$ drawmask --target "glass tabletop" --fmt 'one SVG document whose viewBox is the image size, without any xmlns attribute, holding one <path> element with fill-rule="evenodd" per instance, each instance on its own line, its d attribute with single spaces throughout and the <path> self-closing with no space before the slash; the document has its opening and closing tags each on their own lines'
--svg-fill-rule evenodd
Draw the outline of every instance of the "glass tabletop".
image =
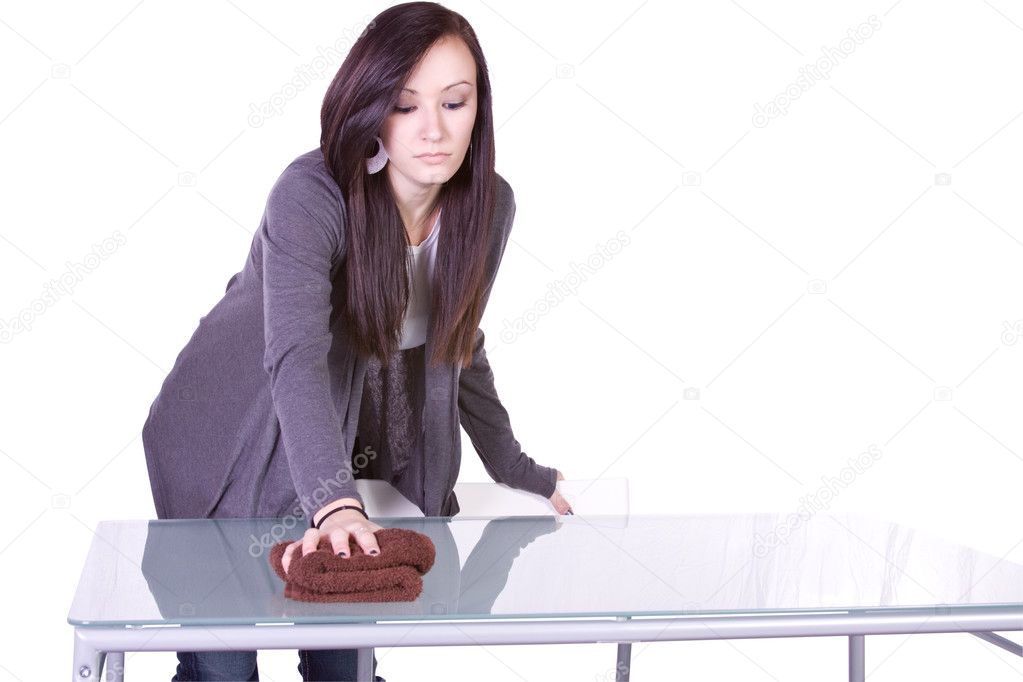
<svg viewBox="0 0 1023 682">
<path fill-rule="evenodd" d="M 407 528 L 428 535 L 436 547 L 436 562 L 423 578 L 423 591 L 415 601 L 363 603 L 311 603 L 284 598 L 284 584 L 269 565 L 269 549 L 277 540 L 299 540 L 305 529 L 304 519 L 106 520 L 98 524 L 67 620 L 76 626 L 211 625 L 377 621 L 542 618 L 858 611 L 945 607 L 1016 606 L 1023 604 L 1023 566 L 908 527 L 858 514 L 818 513 L 804 520 L 788 514 L 760 514 L 615 515 L 373 518 L 379 526 Z"/>
</svg>

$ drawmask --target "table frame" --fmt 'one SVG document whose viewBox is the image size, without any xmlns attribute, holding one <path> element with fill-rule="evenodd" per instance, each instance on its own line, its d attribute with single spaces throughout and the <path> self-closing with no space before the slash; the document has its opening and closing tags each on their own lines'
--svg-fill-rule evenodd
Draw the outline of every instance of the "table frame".
<svg viewBox="0 0 1023 682">
<path fill-rule="evenodd" d="M 1023 605 L 982 607 L 950 607 L 838 610 L 823 612 L 767 612 L 752 614 L 701 614 L 660 617 L 556 618 L 507 620 L 497 617 L 483 619 L 328 623 L 262 623 L 254 625 L 162 625 L 122 626 L 79 625 L 74 628 L 73 681 L 99 680 L 105 666 L 107 681 L 123 682 L 125 651 L 179 651 L 359 648 L 359 681 L 372 681 L 373 647 L 459 646 L 521 644 L 617 643 L 616 682 L 629 682 L 632 643 L 640 642 L 792 637 L 845 636 L 849 638 L 848 674 L 850 682 L 863 682 L 865 675 L 865 635 L 967 632 L 1023 658 L 1023 647 L 994 631 L 1023 631 Z"/>
</svg>

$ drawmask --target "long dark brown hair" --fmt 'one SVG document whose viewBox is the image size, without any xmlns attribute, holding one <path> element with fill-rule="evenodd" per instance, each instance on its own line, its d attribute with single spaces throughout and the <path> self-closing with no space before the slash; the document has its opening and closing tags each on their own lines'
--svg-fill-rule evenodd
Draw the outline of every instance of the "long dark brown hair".
<svg viewBox="0 0 1023 682">
<path fill-rule="evenodd" d="M 345 198 L 345 261 L 346 305 L 343 314 L 355 351 L 364 356 L 375 356 L 385 364 L 398 347 L 405 308 L 409 300 L 410 242 L 385 171 L 369 175 L 364 161 L 377 152 L 376 137 L 412 72 L 433 44 L 449 35 L 464 41 L 476 63 L 477 111 L 471 138 L 471 150 L 456 173 L 442 186 L 437 199 L 442 210 L 443 234 L 439 235 L 433 280 L 430 325 L 433 353 L 428 362 L 469 364 L 482 311 L 488 248 L 492 238 L 495 199 L 494 146 L 491 87 L 485 59 L 472 27 L 461 15 L 433 2 L 410 2 L 390 7 L 376 16 L 352 47 L 326 92 L 321 111 L 321 148 L 325 163 Z"/>
</svg>

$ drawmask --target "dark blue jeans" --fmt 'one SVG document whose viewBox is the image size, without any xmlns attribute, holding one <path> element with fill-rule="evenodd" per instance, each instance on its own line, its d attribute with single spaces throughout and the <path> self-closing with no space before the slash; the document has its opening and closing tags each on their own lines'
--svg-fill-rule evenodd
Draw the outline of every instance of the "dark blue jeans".
<svg viewBox="0 0 1023 682">
<path fill-rule="evenodd" d="M 258 682 L 257 651 L 200 651 L 196 652 L 176 652 L 179 662 L 173 682 Z M 299 661 L 298 670 L 305 682 L 351 682 L 357 679 L 357 649 L 319 650 L 299 650 Z M 382 677 L 375 675 L 376 682 L 386 682 Z M 377 661 L 374 654 L 373 665 L 375 674 Z"/>
</svg>

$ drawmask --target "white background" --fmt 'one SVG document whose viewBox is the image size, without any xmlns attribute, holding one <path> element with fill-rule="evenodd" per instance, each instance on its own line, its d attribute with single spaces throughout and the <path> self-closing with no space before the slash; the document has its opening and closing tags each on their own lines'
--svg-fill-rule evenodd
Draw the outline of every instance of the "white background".
<svg viewBox="0 0 1023 682">
<path fill-rule="evenodd" d="M 829 502 L 828 509 L 870 512 L 1023 564 L 1019 495 L 1023 474 L 1020 376 L 1023 369 L 1023 207 L 1021 201 L 1023 10 L 1009 2 L 683 3 L 650 0 L 624 3 L 451 2 L 476 28 L 491 68 L 499 171 L 516 190 L 515 230 L 483 323 L 497 384 L 524 450 L 571 478 L 628 477 L 633 512 L 794 511 L 858 454 L 875 446 L 882 455 Z M 95 525 L 101 519 L 155 518 L 140 436 L 148 408 L 181 348 L 245 260 L 271 184 L 294 157 L 318 146 L 321 96 L 344 55 L 317 61 L 327 47 L 360 31 L 388 3 L 148 2 L 0 4 L 0 324 L 29 321 L 28 331 L 5 329 L 0 351 L 0 484 L 6 519 L 0 532 L 0 569 L 8 589 L 0 680 L 62 679 L 70 671 L 71 629 L 64 620 Z M 845 680 L 845 638 L 633 645 L 633 678 L 788 680 Z M 386 679 L 611 679 L 614 645 L 376 651 Z M 1013 680 L 1023 675 L 1022 661 L 967 634 L 867 637 L 868 679 Z M 827 52 L 831 71 L 790 98 L 784 115 L 754 122 L 755 109 L 776 100 Z M 554 306 L 540 303 L 552 283 L 570 281 L 599 247 L 623 235 L 629 243 L 605 258 Z M 127 669 L 137 679 L 168 679 L 174 653 L 128 654 Z M 260 652 L 262 680 L 298 679 L 295 652 Z M 466 437 L 461 480 L 487 480 Z M 532 319 L 529 332 L 502 338 L 505 322 Z M 47 284 L 69 277 L 69 289 L 43 304 Z M 273 98 L 280 109 L 256 122 L 251 110 Z M 300 72 L 308 87 L 287 89 Z"/>
</svg>

